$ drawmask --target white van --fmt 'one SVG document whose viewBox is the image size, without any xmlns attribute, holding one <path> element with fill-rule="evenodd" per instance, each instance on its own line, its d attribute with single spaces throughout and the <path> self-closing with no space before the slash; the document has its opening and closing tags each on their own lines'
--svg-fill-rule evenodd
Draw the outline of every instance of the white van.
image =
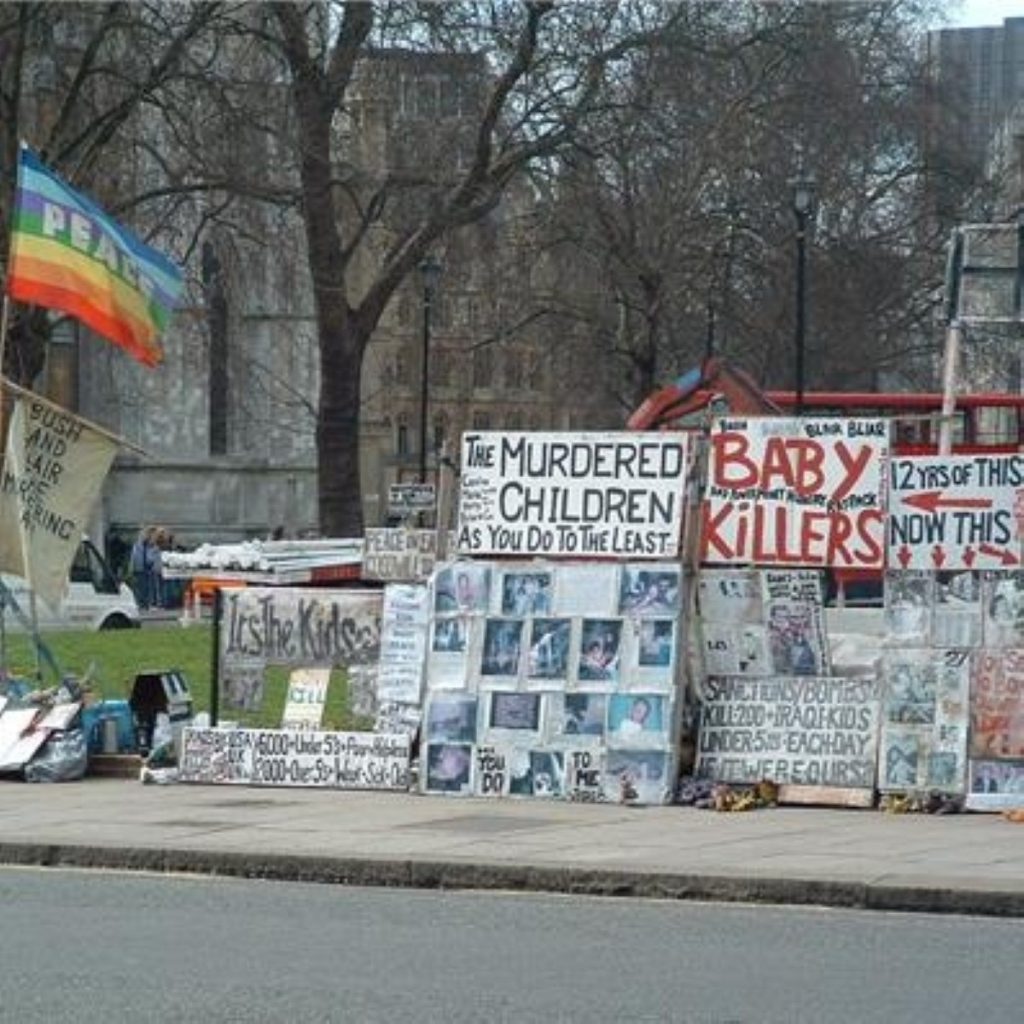
<svg viewBox="0 0 1024 1024">
<path fill-rule="evenodd" d="M 64 600 L 55 609 L 40 598 L 36 603 L 38 630 L 71 629 L 95 630 L 132 628 L 140 626 L 140 612 L 135 596 L 126 583 L 118 584 L 103 557 L 87 537 L 82 539 L 71 568 L 68 590 Z M 31 616 L 31 594 L 29 586 L 23 578 L 4 574 L 2 580 L 17 602 L 26 619 Z M 5 609 L 5 627 L 11 631 L 23 631 L 23 624 L 12 610 Z"/>
</svg>

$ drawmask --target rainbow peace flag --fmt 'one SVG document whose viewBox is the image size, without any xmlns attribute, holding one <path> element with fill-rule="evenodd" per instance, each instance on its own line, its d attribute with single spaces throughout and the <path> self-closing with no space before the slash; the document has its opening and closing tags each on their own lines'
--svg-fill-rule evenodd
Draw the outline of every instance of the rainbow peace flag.
<svg viewBox="0 0 1024 1024">
<path fill-rule="evenodd" d="M 183 286 L 182 271 L 161 254 L 148 247 L 52 172 L 24 145 L 21 150 L 6 290 L 15 300 L 60 310 L 73 316 L 147 366 L 157 365 L 164 356 L 157 339 L 179 302 Z"/>
</svg>

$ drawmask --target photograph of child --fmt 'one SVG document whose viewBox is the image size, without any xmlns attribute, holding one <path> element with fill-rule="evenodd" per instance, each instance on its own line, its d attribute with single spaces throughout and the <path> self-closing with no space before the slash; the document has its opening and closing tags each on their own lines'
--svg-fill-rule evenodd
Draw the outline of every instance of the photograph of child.
<svg viewBox="0 0 1024 1024">
<path fill-rule="evenodd" d="M 468 632 L 468 621 L 461 617 L 434 619 L 432 650 L 436 652 L 455 653 L 462 653 L 466 651 Z"/>
<path fill-rule="evenodd" d="M 658 571 L 625 567 L 622 573 L 620 588 L 620 614 L 677 614 L 680 609 L 679 571 L 667 570 Z"/>
<path fill-rule="evenodd" d="M 988 647 L 1003 647 L 1024 646 L 1024 574 L 1014 573 L 1008 576 L 994 577 L 989 583 L 987 599 L 985 603 L 984 636 L 984 644 Z"/>
<path fill-rule="evenodd" d="M 434 604 L 435 612 L 440 614 L 456 612 L 466 612 L 479 613 L 488 611 L 490 571 L 488 567 L 465 562 L 447 566 L 439 571 L 435 579 L 435 591 Z"/>
<path fill-rule="evenodd" d="M 498 619 L 493 618 L 486 621 L 481 668 L 481 674 L 485 676 L 518 676 L 523 624 L 521 620 Z"/>
<path fill-rule="evenodd" d="M 509 755 L 510 776 L 509 795 L 543 797 L 556 797 L 564 794 L 564 755 L 560 752 L 513 750 Z"/>
<path fill-rule="evenodd" d="M 472 746 L 467 744 L 441 743 L 427 746 L 427 770 L 425 776 L 425 787 L 426 792 L 465 793 L 470 792 Z"/>
<path fill-rule="evenodd" d="M 506 573 L 503 579 L 501 614 L 519 616 L 550 615 L 552 586 L 551 581 L 551 572 L 536 572 Z"/>
<path fill-rule="evenodd" d="M 640 621 L 639 632 L 638 661 L 639 667 L 666 668 L 672 665 L 675 630 L 675 622 L 671 620 L 645 620 Z"/>
<path fill-rule="evenodd" d="M 533 679 L 565 679 L 568 673 L 571 627 L 571 619 L 551 619 L 533 619 L 530 628 L 530 642 L 527 665 L 527 676 Z"/>
<path fill-rule="evenodd" d="M 911 788 L 917 786 L 918 755 L 917 738 L 913 736 L 901 736 L 890 741 L 886 754 L 885 785 L 892 788 Z"/>
<path fill-rule="evenodd" d="M 817 641 L 816 612 L 813 607 L 800 604 L 773 604 L 770 609 L 767 630 L 775 674 L 782 676 L 811 676 L 825 674 L 820 647 Z"/>
<path fill-rule="evenodd" d="M 578 668 L 578 679 L 588 681 L 613 681 L 618 678 L 619 672 L 622 621 L 617 619 L 605 620 L 586 619 L 582 621 L 580 654 Z"/>
<path fill-rule="evenodd" d="M 889 636 L 893 638 L 923 638 L 928 636 L 930 621 L 933 582 L 930 574 L 919 572 L 905 572 L 889 571 L 884 576 L 885 620 Z"/>
<path fill-rule="evenodd" d="M 431 698 L 427 711 L 426 730 L 428 742 L 443 741 L 462 743 L 472 743 L 476 741 L 477 727 L 477 701 L 476 697 L 439 695 Z"/>
<path fill-rule="evenodd" d="M 605 733 L 606 703 L 608 698 L 603 694 L 576 693 L 563 695 L 563 712 L 560 726 L 562 736 L 602 738 Z"/>
<path fill-rule="evenodd" d="M 620 745 L 644 745 L 663 742 L 665 738 L 665 698 L 659 695 L 614 694 L 610 697 L 608 708 L 608 724 L 609 742 L 616 742 Z"/>
<path fill-rule="evenodd" d="M 489 725 L 491 729 L 512 730 L 526 732 L 538 732 L 540 727 L 541 695 L 536 693 L 494 692 L 491 696 L 489 719 Z"/>
</svg>

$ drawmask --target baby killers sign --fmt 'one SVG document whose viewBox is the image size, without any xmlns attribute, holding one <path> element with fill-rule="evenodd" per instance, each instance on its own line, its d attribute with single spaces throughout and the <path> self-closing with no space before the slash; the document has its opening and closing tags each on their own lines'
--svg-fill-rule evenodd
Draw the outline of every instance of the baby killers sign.
<svg viewBox="0 0 1024 1024">
<path fill-rule="evenodd" d="M 703 509 L 702 558 L 710 563 L 881 568 L 884 558 L 884 536 L 882 506 L 883 464 L 888 448 L 888 423 L 880 419 L 804 419 L 754 418 L 717 421 L 711 433 L 708 484 Z"/>
<path fill-rule="evenodd" d="M 483 554 L 665 558 L 677 555 L 683 512 L 683 501 L 687 462 L 687 439 L 685 434 L 581 433 L 509 433 L 479 432 L 464 434 L 457 545 L 460 553 Z"/>
<path fill-rule="evenodd" d="M 941 570 L 1017 568 L 1021 560 L 1021 524 L 1024 520 L 1024 454 L 990 455 L 899 458 L 891 460 L 888 527 L 888 564 L 891 568 Z"/>
</svg>

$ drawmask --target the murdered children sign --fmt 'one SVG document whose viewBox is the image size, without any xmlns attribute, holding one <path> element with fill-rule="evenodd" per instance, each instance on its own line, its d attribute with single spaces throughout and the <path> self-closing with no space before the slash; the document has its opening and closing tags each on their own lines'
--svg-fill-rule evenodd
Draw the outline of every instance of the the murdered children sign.
<svg viewBox="0 0 1024 1024">
<path fill-rule="evenodd" d="M 189 728 L 183 730 L 180 781 L 193 783 L 393 790 L 407 789 L 410 746 L 409 736 L 399 735 L 279 730 Z"/>
<path fill-rule="evenodd" d="M 665 558 L 677 555 L 681 530 L 687 459 L 686 434 L 472 432 L 464 434 L 457 548 L 463 554 L 485 554 Z"/>
<path fill-rule="evenodd" d="M 887 542 L 889 567 L 907 569 L 949 570 L 1013 568 L 1021 563 L 1021 524 L 1024 520 L 1024 454 L 895 458 L 890 462 Z"/>
<path fill-rule="evenodd" d="M 879 706 L 876 680 L 869 678 L 786 678 L 750 679 L 730 677 L 712 678 L 705 682 L 698 745 L 697 774 L 720 781 L 740 784 L 768 780 L 784 785 L 870 791 L 874 788 Z"/>
<path fill-rule="evenodd" d="M 970 774 L 967 807 L 973 810 L 993 810 L 1024 807 L 1024 648 L 1009 648 L 998 651 L 982 650 L 973 654 L 970 700 Z"/>
<path fill-rule="evenodd" d="M 884 561 L 883 464 L 888 448 L 888 423 L 882 419 L 791 419 L 757 418 L 717 420 L 711 434 L 708 480 L 703 510 L 701 558 L 710 563 L 878 568 Z"/>
</svg>

